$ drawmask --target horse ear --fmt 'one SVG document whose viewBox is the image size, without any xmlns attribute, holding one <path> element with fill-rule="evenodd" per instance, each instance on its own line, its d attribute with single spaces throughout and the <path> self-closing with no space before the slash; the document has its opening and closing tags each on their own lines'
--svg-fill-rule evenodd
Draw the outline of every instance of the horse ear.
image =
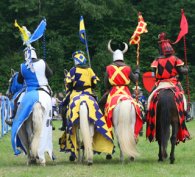
<svg viewBox="0 0 195 177">
<path fill-rule="evenodd" d="M 64 74 L 65 78 L 66 76 L 68 73 L 68 72 L 65 68 L 64 70 Z"/>
<path fill-rule="evenodd" d="M 11 75 L 12 77 L 15 73 L 15 70 L 11 68 Z"/>
</svg>

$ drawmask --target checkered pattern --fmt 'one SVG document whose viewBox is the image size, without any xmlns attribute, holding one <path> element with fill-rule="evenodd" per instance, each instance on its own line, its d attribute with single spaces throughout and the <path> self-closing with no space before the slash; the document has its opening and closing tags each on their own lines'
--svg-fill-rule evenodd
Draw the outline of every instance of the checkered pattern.
<svg viewBox="0 0 195 177">
<path fill-rule="evenodd" d="M 186 139 L 190 137 L 190 135 L 187 129 L 185 124 L 184 105 L 183 98 L 182 94 L 183 94 L 179 86 L 175 86 L 177 87 L 171 88 L 175 95 L 175 101 L 178 112 L 179 118 L 179 130 L 177 136 L 177 142 L 182 141 L 184 142 Z M 155 92 L 151 101 L 147 115 L 147 121 L 146 136 L 149 140 L 150 142 L 155 140 L 156 138 L 156 120 L 157 110 L 158 96 L 159 92 L 163 89 L 160 89 Z M 165 89 L 171 89 L 169 88 L 162 88 Z"/>
<path fill-rule="evenodd" d="M 62 136 L 60 140 L 60 145 L 61 151 L 72 152 L 72 153 L 76 158 L 78 155 L 78 146 L 76 138 L 76 127 L 79 123 L 79 114 L 80 106 L 82 103 L 86 103 L 88 110 L 88 120 L 94 124 L 95 129 L 95 133 L 93 141 L 93 150 L 97 152 L 99 152 L 112 153 L 113 147 L 113 140 L 108 128 L 105 118 L 99 108 L 98 104 L 95 99 L 95 98 L 90 95 L 85 94 L 81 94 L 74 97 L 73 98 L 70 103 L 69 110 L 67 114 L 68 120 L 67 129 L 65 133 Z M 97 144 L 101 144 L 101 146 L 97 147 Z"/>
<path fill-rule="evenodd" d="M 142 33 L 146 33 L 148 32 L 146 27 L 147 25 L 146 21 L 145 23 L 144 20 L 141 14 L 139 14 L 138 19 L 138 24 L 135 31 L 134 32 L 129 42 L 130 45 L 135 44 L 141 43 L 140 42 L 140 36 Z"/>
<path fill-rule="evenodd" d="M 179 66 L 184 65 L 183 61 L 178 58 L 174 56 L 170 56 L 172 57 L 164 58 L 159 58 L 154 61 L 151 66 L 152 67 L 156 68 L 156 78 L 159 79 L 168 79 L 174 77 L 178 75 L 178 73 L 176 69 L 176 66 Z"/>
</svg>

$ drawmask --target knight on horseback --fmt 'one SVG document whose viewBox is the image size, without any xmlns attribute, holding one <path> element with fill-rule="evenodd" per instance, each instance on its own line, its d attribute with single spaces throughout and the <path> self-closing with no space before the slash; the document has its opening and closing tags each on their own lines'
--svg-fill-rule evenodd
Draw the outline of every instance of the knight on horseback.
<svg viewBox="0 0 195 177">
<path fill-rule="evenodd" d="M 189 138 L 189 134 L 185 125 L 185 117 L 187 114 L 187 105 L 186 100 L 183 89 L 181 83 L 179 79 L 179 76 L 187 74 L 188 70 L 188 66 L 184 66 L 184 62 L 173 54 L 175 54 L 175 52 L 171 45 L 170 41 L 166 37 L 166 33 L 163 32 L 158 35 L 159 41 L 159 50 L 160 56 L 153 61 L 151 65 L 152 69 L 153 67 L 155 71 L 156 82 L 155 87 L 150 95 L 148 99 L 147 123 L 148 127 L 146 134 L 150 141 L 152 141 L 154 137 L 153 133 L 154 129 L 151 130 L 151 123 L 152 125 L 151 119 L 154 115 L 154 112 L 151 112 L 154 108 L 156 104 L 156 100 L 158 96 L 158 92 L 163 89 L 171 89 L 175 95 L 175 100 L 180 118 L 180 125 L 182 125 L 183 132 L 179 138 L 178 136 L 178 141 L 185 141 L 186 138 Z"/>
<path fill-rule="evenodd" d="M 63 107 L 64 105 L 66 109 L 65 113 L 66 120 L 66 126 L 65 131 L 61 138 L 59 143 L 61 151 L 71 152 L 70 160 L 73 161 L 77 158 L 79 158 L 79 151 L 80 147 L 77 135 L 77 130 L 81 129 L 81 133 L 84 138 L 83 139 L 84 149 L 88 150 L 89 149 L 93 150 L 97 152 L 103 152 L 107 153 L 108 152 L 112 153 L 113 148 L 113 144 L 111 135 L 108 130 L 105 119 L 97 103 L 95 94 L 94 94 L 93 90 L 96 86 L 99 79 L 91 68 L 87 64 L 87 60 L 82 51 L 78 50 L 71 55 L 74 61 L 75 66 L 71 68 L 69 72 L 66 75 L 65 81 L 66 91 L 66 96 L 63 102 Z M 90 132 L 90 139 L 91 144 L 93 141 L 93 147 L 87 148 L 84 146 L 88 143 L 85 143 L 85 136 Z M 88 125 L 85 127 L 85 131 L 87 131 L 89 125 L 91 131 L 87 133 L 82 133 L 84 124 L 86 124 L 86 121 Z M 85 115 L 87 120 L 83 123 L 83 118 Z M 86 109 L 86 113 L 84 110 L 84 116 L 82 114 L 84 107 Z"/>
<path fill-rule="evenodd" d="M 20 104 L 19 105 L 13 122 L 11 135 L 11 139 L 12 145 L 15 155 L 21 154 L 21 150 L 25 152 L 28 156 L 28 164 L 34 162 L 38 161 L 40 164 L 45 165 L 45 152 L 48 152 L 50 158 L 54 160 L 53 152 L 52 135 L 52 128 L 51 124 L 52 118 L 52 109 L 51 96 L 52 92 L 50 87 L 48 83 L 48 78 L 52 76 L 53 72 L 52 71 L 44 60 L 38 58 L 34 48 L 32 47 L 31 43 L 27 43 L 28 41 L 23 40 L 26 47 L 24 51 L 25 61 L 20 66 L 20 70 L 18 76 L 18 82 L 26 85 L 25 90 L 19 99 Z M 27 37 L 28 34 L 28 40 L 31 35 L 26 27 L 22 27 Z"/>
<path fill-rule="evenodd" d="M 126 43 L 118 41 L 119 40 L 110 40 L 108 44 L 108 49 L 113 55 L 113 63 L 109 65 L 106 67 L 105 82 L 106 92 L 103 96 L 99 103 L 100 105 L 104 105 L 105 107 L 105 115 L 108 126 L 111 132 L 112 132 L 112 126 L 114 121 L 113 118 L 114 110 L 121 101 L 121 103 L 126 100 L 127 100 L 131 101 L 127 104 L 127 108 L 129 105 L 133 105 L 134 108 L 130 108 L 134 110 L 135 110 L 134 116 L 136 117 L 135 124 L 133 128 L 134 131 L 130 133 L 133 135 L 133 139 L 137 139 L 137 137 L 142 127 L 143 122 L 142 121 L 141 116 L 140 118 L 141 113 L 140 109 L 136 102 L 132 97 L 129 87 L 130 81 L 134 83 L 138 80 L 140 72 L 139 68 L 136 69 L 135 73 L 133 72 L 132 71 L 131 67 L 125 64 L 124 59 L 124 53 L 126 53 L 128 49 L 128 45 Z M 107 159 L 111 158 L 110 155 L 107 155 Z M 134 157 L 137 155 L 133 154 L 132 156 Z M 128 153 L 126 153 L 130 156 L 132 155 Z M 132 115 L 130 115 L 129 120 L 131 116 Z M 126 135 L 129 136 L 131 135 Z"/>
</svg>

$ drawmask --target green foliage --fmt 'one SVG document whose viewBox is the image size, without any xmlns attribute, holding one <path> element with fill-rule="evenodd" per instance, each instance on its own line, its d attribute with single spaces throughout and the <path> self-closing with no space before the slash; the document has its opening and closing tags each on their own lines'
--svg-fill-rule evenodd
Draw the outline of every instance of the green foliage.
<svg viewBox="0 0 195 177">
<path fill-rule="evenodd" d="M 19 69 L 19 65 L 23 62 L 23 47 L 18 30 L 13 25 L 15 19 L 17 19 L 19 24 L 26 26 L 32 33 L 44 16 L 47 20 L 46 41 L 46 60 L 54 72 L 54 76 L 50 79 L 50 84 L 54 92 L 63 90 L 63 68 L 69 69 L 73 66 L 73 62 L 71 56 L 74 51 L 80 49 L 85 51 L 85 46 L 80 42 L 78 34 L 80 14 L 84 17 L 91 60 L 92 67 L 103 82 L 105 67 L 105 66 L 112 62 L 112 56 L 107 50 L 107 44 L 109 40 L 115 38 L 127 42 L 132 35 L 137 25 L 137 15 L 140 10 L 147 24 L 148 33 L 141 35 L 140 58 L 140 62 L 141 74 L 146 71 L 151 70 L 150 64 L 158 54 L 157 37 L 159 33 L 163 31 L 167 32 L 168 37 L 173 41 L 177 38 L 178 33 L 180 29 L 180 9 L 184 8 L 189 25 L 189 32 L 186 37 L 188 58 L 190 69 L 189 78 L 190 76 L 190 85 L 191 95 L 193 99 L 195 98 L 194 91 L 195 82 L 193 78 L 195 74 L 193 67 L 195 63 L 193 59 L 195 45 L 193 42 L 195 38 L 195 15 L 193 11 L 195 7 L 195 2 L 190 0 L 182 1 L 173 0 L 169 1 L 160 0 L 156 1 L 146 0 L 143 1 L 139 0 L 88 0 L 57 0 L 59 1 L 51 0 L 44 1 L 42 0 L 28 0 L 24 1 L 18 0 L 1 0 L 0 3 L 0 73 L 0 91 L 5 92 L 10 74 L 10 68 Z M 127 63 L 131 65 L 134 71 L 136 63 L 136 46 L 130 46 L 128 51 L 125 56 Z M 183 41 L 174 46 L 179 58 L 184 58 Z M 43 57 L 42 41 L 41 39 L 33 45 L 37 50 L 39 57 Z M 102 81 L 99 88 L 102 93 L 104 89 Z"/>
</svg>

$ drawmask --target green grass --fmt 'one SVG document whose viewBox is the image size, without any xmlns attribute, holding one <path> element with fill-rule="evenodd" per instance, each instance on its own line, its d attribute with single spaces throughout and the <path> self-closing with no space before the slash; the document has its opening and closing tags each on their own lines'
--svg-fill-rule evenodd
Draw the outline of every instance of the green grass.
<svg viewBox="0 0 195 177">
<path fill-rule="evenodd" d="M 1 139 L 0 140 L 0 177 L 62 177 L 78 177 L 76 176 L 85 177 L 142 177 L 140 176 L 149 177 L 191 177 L 195 177 L 195 142 L 194 138 L 195 132 L 195 121 L 192 121 L 186 124 L 192 136 L 192 140 L 188 141 L 185 143 L 181 143 L 176 147 L 175 154 L 176 159 L 174 165 L 169 164 L 169 160 L 159 163 L 157 160 L 158 149 L 157 142 L 150 143 L 146 140 L 145 136 L 139 138 L 138 147 L 138 151 L 140 152 L 140 156 L 134 162 L 130 162 L 126 159 L 123 165 L 119 160 L 119 151 L 116 147 L 116 152 L 113 156 L 113 159 L 109 161 L 105 160 L 105 154 L 97 155 L 94 156 L 94 164 L 89 167 L 85 164 L 86 165 L 68 162 L 69 154 L 59 152 L 58 139 L 62 132 L 57 129 L 60 127 L 60 121 L 53 121 L 56 128 L 53 135 L 54 151 L 57 158 L 56 162 L 54 164 L 47 156 L 47 166 L 45 167 L 33 165 L 34 166 L 26 166 L 26 157 L 23 155 L 16 157 L 13 154 L 10 141 L 10 134 L 8 134 Z M 170 143 L 168 149 L 170 154 Z"/>
</svg>

